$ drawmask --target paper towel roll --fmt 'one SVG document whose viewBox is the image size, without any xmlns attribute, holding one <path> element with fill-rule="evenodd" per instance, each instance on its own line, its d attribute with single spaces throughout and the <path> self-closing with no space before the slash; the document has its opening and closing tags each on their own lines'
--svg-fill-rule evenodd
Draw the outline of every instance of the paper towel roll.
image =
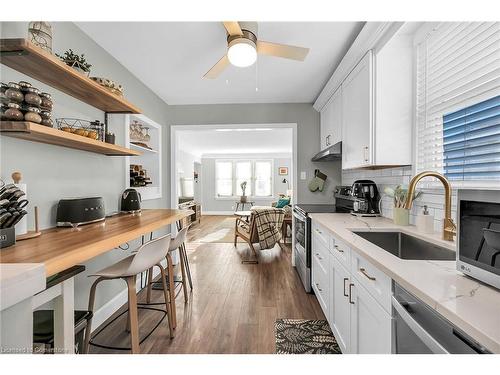
<svg viewBox="0 0 500 375">
<path fill-rule="evenodd" d="M 25 215 L 15 226 L 15 230 L 16 236 L 19 235 L 26 234 L 27 232 L 27 216 L 29 215 Z M 20 184 L 15 184 L 19 189 L 23 191 L 26 195 L 20 198 L 21 199 L 28 199 L 27 197 L 27 185 L 23 183 L 18 183 Z M 27 206 L 23 209 L 28 210 L 28 206 Z"/>
</svg>

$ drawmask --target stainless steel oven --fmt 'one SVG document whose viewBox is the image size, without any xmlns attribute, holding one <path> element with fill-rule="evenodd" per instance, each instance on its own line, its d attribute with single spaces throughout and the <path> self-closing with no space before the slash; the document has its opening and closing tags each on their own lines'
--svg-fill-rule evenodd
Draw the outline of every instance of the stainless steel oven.
<svg viewBox="0 0 500 375">
<path fill-rule="evenodd" d="M 467 275 L 500 289 L 500 192 L 496 190 L 464 190 L 458 191 L 458 226 L 457 269 Z"/>
<path fill-rule="evenodd" d="M 306 213 L 295 207 L 293 211 L 294 223 L 293 222 L 294 234 L 294 252 L 295 266 L 306 291 L 307 293 L 311 292 L 311 270 L 310 247 L 310 219 Z"/>
</svg>

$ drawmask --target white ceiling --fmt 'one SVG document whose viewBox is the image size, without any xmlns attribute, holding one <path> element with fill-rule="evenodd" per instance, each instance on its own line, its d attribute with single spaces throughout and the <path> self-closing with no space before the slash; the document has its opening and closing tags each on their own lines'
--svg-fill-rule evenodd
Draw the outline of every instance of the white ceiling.
<svg viewBox="0 0 500 375">
<path fill-rule="evenodd" d="M 290 103 L 294 102 L 313 103 L 317 96 L 362 28 L 363 22 L 258 22 L 258 38 L 267 41 L 311 48 L 309 54 L 304 62 L 260 55 L 257 62 L 253 67 L 241 68 L 230 66 L 215 80 L 201 78 L 226 52 L 226 34 L 222 24 L 217 22 L 77 22 L 79 27 L 170 105 L 181 104 L 252 103 Z"/>
<path fill-rule="evenodd" d="M 254 129 L 242 127 L 237 131 L 219 131 L 215 129 L 205 130 L 182 130 L 177 132 L 177 145 L 178 149 L 193 155 L 197 157 L 214 155 L 251 154 L 271 154 L 275 155 L 292 153 L 292 130 L 288 128 L 278 128 L 270 129 L 263 125 L 260 128 Z M 222 126 L 218 129 L 229 129 Z M 258 130 L 260 129 L 269 129 L 267 130 Z"/>
</svg>

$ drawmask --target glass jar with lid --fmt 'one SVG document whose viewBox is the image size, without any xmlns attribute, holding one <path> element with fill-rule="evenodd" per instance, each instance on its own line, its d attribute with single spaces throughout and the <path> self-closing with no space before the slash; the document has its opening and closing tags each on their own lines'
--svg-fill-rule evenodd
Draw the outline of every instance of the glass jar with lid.
<svg viewBox="0 0 500 375">
<path fill-rule="evenodd" d="M 1 117 L 2 120 L 11 121 L 22 121 L 24 117 L 23 114 L 20 109 L 20 105 L 17 103 L 13 102 L 9 102 L 9 103 L 2 104 L 2 108 Z"/>
<path fill-rule="evenodd" d="M 42 99 L 39 94 L 41 94 L 39 90 L 33 87 L 30 87 L 25 89 L 24 100 L 27 105 L 39 107 L 42 103 Z"/>
<path fill-rule="evenodd" d="M 43 92 L 39 94 L 42 100 L 40 107 L 45 110 L 50 111 L 52 110 L 53 106 L 53 102 L 51 96 L 51 94 Z"/>
<path fill-rule="evenodd" d="M 5 92 L 5 95 L 8 100 L 12 102 L 20 103 L 24 100 L 24 96 L 22 92 L 21 93 L 21 88 L 17 83 L 13 82 L 9 82 L 8 87 Z"/>
<path fill-rule="evenodd" d="M 40 112 L 41 120 L 40 124 L 45 126 L 52 127 L 53 127 L 53 122 L 51 117 L 51 113 L 52 112 L 43 110 Z"/>
<path fill-rule="evenodd" d="M 25 108 L 24 119 L 26 121 L 37 123 L 41 123 L 42 119 L 40 112 L 41 112 L 39 108 L 33 106 L 29 106 Z"/>
</svg>

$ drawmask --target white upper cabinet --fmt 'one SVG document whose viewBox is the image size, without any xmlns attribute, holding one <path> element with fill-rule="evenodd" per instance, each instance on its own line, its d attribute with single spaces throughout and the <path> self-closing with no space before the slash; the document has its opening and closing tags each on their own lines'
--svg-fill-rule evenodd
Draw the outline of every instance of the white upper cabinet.
<svg viewBox="0 0 500 375">
<path fill-rule="evenodd" d="M 348 169 L 368 166 L 373 163 L 372 133 L 373 129 L 373 75 L 372 71 L 373 61 L 372 51 L 369 51 L 346 78 L 342 84 L 342 147 L 342 165 L 343 169 Z"/>
<path fill-rule="evenodd" d="M 339 86 L 321 110 L 321 150 L 341 140 L 342 144 L 342 169 L 395 167 L 412 164 L 412 135 L 413 113 L 413 35 L 404 27 L 396 23 L 391 26 L 367 49 L 355 51 L 362 56 L 350 70 L 345 67 L 334 74 Z M 345 74 L 345 78 L 339 78 L 341 74 Z"/>
<path fill-rule="evenodd" d="M 321 150 L 322 150 L 342 140 L 342 99 L 341 88 L 339 87 L 333 95 L 320 113 L 320 124 Z"/>
</svg>

